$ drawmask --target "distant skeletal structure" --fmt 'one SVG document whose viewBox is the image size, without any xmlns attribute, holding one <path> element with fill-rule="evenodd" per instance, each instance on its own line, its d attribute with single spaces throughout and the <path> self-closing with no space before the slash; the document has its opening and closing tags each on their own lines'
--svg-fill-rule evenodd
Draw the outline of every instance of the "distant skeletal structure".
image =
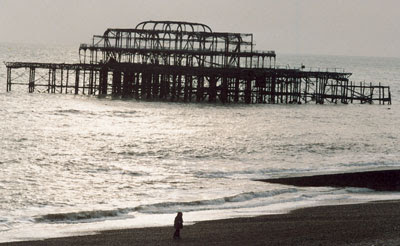
<svg viewBox="0 0 400 246">
<path fill-rule="evenodd" d="M 79 50 L 80 64 L 7 62 L 7 91 L 11 91 L 12 84 L 19 85 L 27 84 L 12 82 L 11 69 L 29 68 L 28 88 L 31 93 L 42 87 L 41 91 L 80 94 L 111 95 L 150 100 L 189 101 L 229 102 L 260 103 L 304 103 L 313 102 L 321 104 L 328 102 L 352 103 L 354 101 L 369 103 L 376 101 L 380 103 L 391 103 L 390 87 L 363 83 L 357 84 L 349 81 L 350 73 L 336 69 L 309 69 L 303 65 L 299 68 L 280 67 L 276 65 L 276 55 L 274 51 L 254 51 L 253 35 L 244 33 L 213 32 L 209 26 L 198 23 L 171 21 L 147 21 L 139 23 L 134 29 L 116 28 L 107 29 L 103 35 L 94 35 L 91 44 L 81 44 Z M 42 72 L 38 79 L 36 75 L 37 70 Z M 48 83 L 37 83 L 38 80 L 44 80 Z M 43 70 L 47 73 L 43 76 Z M 74 77 L 72 82 L 70 76 Z"/>
</svg>

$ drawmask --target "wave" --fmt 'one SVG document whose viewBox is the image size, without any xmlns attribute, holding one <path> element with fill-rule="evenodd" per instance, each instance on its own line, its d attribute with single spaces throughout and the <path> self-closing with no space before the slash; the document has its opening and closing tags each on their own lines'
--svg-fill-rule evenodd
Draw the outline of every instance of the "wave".
<svg viewBox="0 0 400 246">
<path fill-rule="evenodd" d="M 85 112 L 81 110 L 71 109 L 67 109 L 63 110 L 57 110 L 54 112 L 62 114 L 63 113 L 78 114 L 84 113 Z"/>
<path fill-rule="evenodd" d="M 95 112 L 86 110 L 68 109 L 60 109 L 62 110 L 57 110 L 49 112 L 50 113 L 54 115 L 64 116 L 71 115 L 80 115 L 93 116 L 98 115 Z"/>
<path fill-rule="evenodd" d="M 142 113 L 142 112 L 134 110 L 129 110 L 127 111 L 107 111 L 103 113 L 108 114 L 109 114 L 113 116 L 129 117 L 133 115 L 137 115 L 138 113 Z"/>
<path fill-rule="evenodd" d="M 68 116 L 69 115 L 75 115 L 96 116 L 117 117 L 125 118 L 129 118 L 133 116 L 137 117 L 144 116 L 142 112 L 134 110 L 126 111 L 93 111 L 89 110 L 69 109 L 59 109 L 61 110 L 56 110 L 48 112 L 54 115 Z"/>
<path fill-rule="evenodd" d="M 231 205 L 234 203 L 239 203 L 248 201 L 259 198 L 266 198 L 275 196 L 287 193 L 294 193 L 298 191 L 297 189 L 293 188 L 288 188 L 286 189 L 257 192 L 250 192 L 242 193 L 237 195 L 219 198 L 208 200 L 203 200 L 184 202 L 166 202 L 148 205 L 144 205 L 137 207 L 137 211 L 144 213 L 173 213 L 177 211 L 187 212 L 191 211 L 212 210 L 225 209 L 234 208 Z M 243 205 L 237 205 L 236 207 L 243 207 Z"/>
<path fill-rule="evenodd" d="M 246 192 L 231 196 L 207 200 L 201 200 L 185 202 L 165 202 L 152 204 L 142 205 L 130 208 L 119 208 L 112 210 L 102 210 L 82 211 L 66 213 L 61 213 L 49 214 L 37 217 L 35 221 L 39 223 L 86 223 L 91 222 L 94 220 L 103 220 L 113 218 L 117 218 L 120 216 L 125 216 L 132 212 L 136 212 L 152 214 L 163 214 L 174 213 L 179 210 L 183 212 L 209 210 L 216 210 L 232 208 L 229 204 L 238 204 L 234 207 L 243 207 L 244 205 L 237 203 L 249 201 L 254 199 L 271 197 L 287 193 L 293 193 L 299 190 L 292 188 L 285 189 L 259 192 Z"/>
<path fill-rule="evenodd" d="M 307 173 L 313 171 L 312 169 L 306 168 L 301 169 L 293 168 L 286 168 L 288 169 L 283 168 L 277 169 L 279 168 L 272 168 L 268 169 L 250 169 L 235 171 L 226 172 L 218 171 L 213 172 L 205 171 L 200 171 L 194 172 L 195 177 L 200 178 L 226 178 L 237 175 L 249 175 L 253 176 L 253 180 L 257 180 L 254 176 L 258 177 L 259 176 L 263 177 L 270 176 L 280 176 L 288 174 L 297 173 Z"/>
<path fill-rule="evenodd" d="M 35 218 L 35 222 L 39 222 L 62 223 L 77 223 L 90 222 L 96 219 L 105 219 L 113 217 L 117 217 L 121 215 L 129 213 L 131 211 L 128 209 L 116 209 L 114 210 L 102 210 L 84 211 L 65 213 L 48 214 Z"/>
</svg>

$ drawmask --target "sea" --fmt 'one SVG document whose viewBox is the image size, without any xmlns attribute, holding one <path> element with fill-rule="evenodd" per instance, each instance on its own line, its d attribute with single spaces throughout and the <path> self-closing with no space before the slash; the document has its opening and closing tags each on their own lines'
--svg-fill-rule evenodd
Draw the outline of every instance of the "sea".
<svg viewBox="0 0 400 246">
<path fill-rule="evenodd" d="M 345 104 L 262 105 L 153 102 L 66 94 L 28 93 L 28 87 L 6 93 L 6 66 L 0 64 L 0 242 L 22 241 L 96 233 L 101 230 L 157 226 L 172 226 L 176 212 L 182 211 L 185 225 L 207 220 L 285 213 L 299 208 L 337 204 L 360 203 L 378 200 L 400 199 L 400 192 L 377 192 L 363 188 L 298 187 L 260 182 L 256 179 L 389 169 L 400 169 L 400 58 L 278 54 L 276 63 L 290 67 L 303 65 L 307 68 L 339 68 L 352 73 L 351 81 L 380 83 L 391 87 L 392 105 L 366 104 Z M 78 45 L 4 44 L 0 45 L 0 61 L 79 62 Z M 30 71 L 21 69 L 12 71 L 14 77 L 25 76 Z"/>
</svg>

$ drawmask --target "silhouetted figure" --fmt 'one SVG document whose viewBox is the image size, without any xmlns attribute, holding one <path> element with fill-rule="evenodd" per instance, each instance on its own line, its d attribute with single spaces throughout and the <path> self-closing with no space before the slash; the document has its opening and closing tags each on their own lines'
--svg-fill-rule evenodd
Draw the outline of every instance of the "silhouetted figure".
<svg viewBox="0 0 400 246">
<path fill-rule="evenodd" d="M 175 232 L 173 236 L 173 239 L 180 239 L 180 231 L 183 227 L 183 220 L 182 216 L 183 216 L 182 212 L 178 212 L 177 216 L 175 217 L 174 224 Z"/>
</svg>

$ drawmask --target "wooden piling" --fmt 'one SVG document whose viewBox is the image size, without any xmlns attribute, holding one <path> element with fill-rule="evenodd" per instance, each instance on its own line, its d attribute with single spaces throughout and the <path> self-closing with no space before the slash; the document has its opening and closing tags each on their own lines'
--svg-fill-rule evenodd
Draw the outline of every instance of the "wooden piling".
<svg viewBox="0 0 400 246">
<path fill-rule="evenodd" d="M 201 75 L 197 77 L 197 81 L 196 96 L 196 101 L 199 102 L 203 100 L 204 94 L 204 77 Z"/>
<path fill-rule="evenodd" d="M 209 98 L 209 102 L 216 102 L 216 97 L 217 93 L 216 86 L 217 80 L 215 76 L 211 76 L 209 79 L 209 90 L 208 94 Z"/>
<path fill-rule="evenodd" d="M 102 95 L 107 95 L 108 85 L 108 69 L 106 67 L 102 67 L 100 71 L 99 86 L 99 94 Z"/>
<path fill-rule="evenodd" d="M 33 93 L 35 89 L 35 68 L 30 68 L 29 71 L 30 69 L 29 76 L 29 93 Z"/>
<path fill-rule="evenodd" d="M 115 95 L 121 95 L 121 71 L 115 70 L 113 71 L 112 88 L 112 94 Z"/>
<path fill-rule="evenodd" d="M 56 74 L 57 70 L 54 68 L 52 70 L 51 86 L 51 91 L 52 93 L 56 93 Z"/>
<path fill-rule="evenodd" d="M 158 99 L 159 97 L 159 91 L 160 85 L 159 80 L 160 82 L 160 75 L 158 73 L 154 73 L 156 74 L 153 74 L 152 79 L 153 83 L 152 88 L 152 99 Z"/>
<path fill-rule="evenodd" d="M 7 80 L 6 91 L 9 92 L 11 91 L 11 80 L 12 82 L 11 75 L 12 77 L 11 72 L 11 68 L 9 67 L 7 67 Z"/>
<path fill-rule="evenodd" d="M 51 91 L 51 75 L 52 69 L 49 69 L 48 72 L 48 79 L 47 92 L 50 93 Z"/>
<path fill-rule="evenodd" d="M 80 75 L 80 71 L 81 70 L 77 69 L 75 71 L 75 90 L 74 88 L 75 92 L 74 91 L 75 95 L 79 94 L 79 87 Z"/>
<path fill-rule="evenodd" d="M 228 80 L 225 74 L 222 78 L 221 91 L 220 95 L 220 99 L 222 103 L 227 103 L 228 99 Z"/>
<path fill-rule="evenodd" d="M 60 79 L 61 77 L 60 81 L 61 79 L 60 84 L 60 92 L 62 95 L 63 91 L 63 83 L 64 71 L 65 70 L 61 69 L 61 72 Z"/>
<path fill-rule="evenodd" d="M 85 94 L 86 84 L 86 71 L 87 70 L 83 69 L 83 73 L 82 84 L 81 88 L 82 90 L 82 94 Z"/>
<path fill-rule="evenodd" d="M 251 102 L 251 93 L 252 85 L 251 87 L 252 81 L 252 80 L 250 76 L 249 76 L 246 81 L 244 97 L 244 100 L 246 104 L 250 104 Z"/>
<path fill-rule="evenodd" d="M 93 70 L 90 70 L 89 75 L 89 87 L 88 94 L 90 95 L 94 94 L 94 78 L 95 74 Z"/>
<path fill-rule="evenodd" d="M 381 97 L 382 99 L 381 94 L 382 96 L 381 91 L 381 82 L 379 82 L 378 90 L 379 92 L 379 98 L 378 96 L 379 104 L 383 103 L 381 102 L 381 100 L 382 102 Z"/>
<path fill-rule="evenodd" d="M 239 97 L 240 85 L 240 81 L 239 77 L 236 77 L 235 80 L 235 87 L 234 98 L 234 102 L 237 103 L 239 102 Z"/>
<path fill-rule="evenodd" d="M 170 75 L 172 76 L 172 80 L 171 95 L 170 97 L 171 101 L 175 101 L 175 100 L 177 93 L 177 76 L 174 74 Z"/>
</svg>

